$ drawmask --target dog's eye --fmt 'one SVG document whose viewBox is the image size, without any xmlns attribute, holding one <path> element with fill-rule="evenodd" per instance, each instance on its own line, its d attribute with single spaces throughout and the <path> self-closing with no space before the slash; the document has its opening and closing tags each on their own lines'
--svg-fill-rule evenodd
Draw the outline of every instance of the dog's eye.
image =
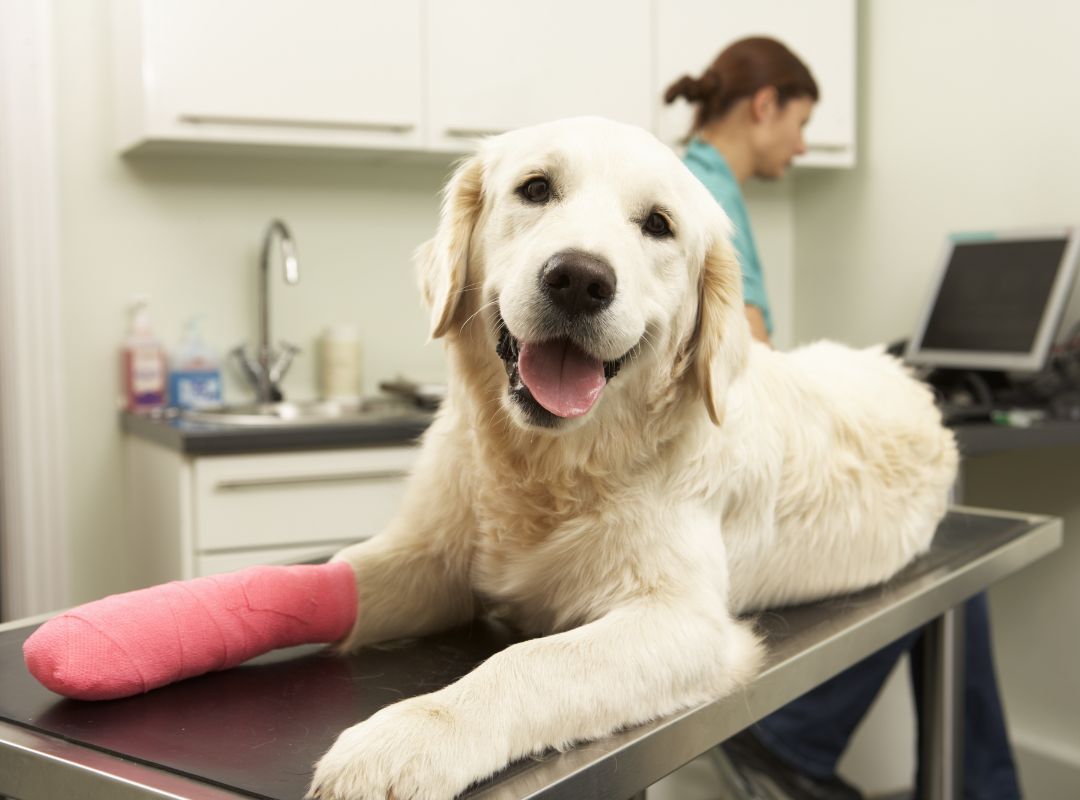
<svg viewBox="0 0 1080 800">
<path fill-rule="evenodd" d="M 667 218 L 657 211 L 652 211 L 645 220 L 642 226 L 642 230 L 648 235 L 657 238 L 665 238 L 673 235 Z"/>
<path fill-rule="evenodd" d="M 541 204 L 548 202 L 551 198 L 551 189 L 549 181 L 546 177 L 536 176 L 528 180 L 517 189 L 517 193 L 525 200 L 530 203 Z"/>
</svg>

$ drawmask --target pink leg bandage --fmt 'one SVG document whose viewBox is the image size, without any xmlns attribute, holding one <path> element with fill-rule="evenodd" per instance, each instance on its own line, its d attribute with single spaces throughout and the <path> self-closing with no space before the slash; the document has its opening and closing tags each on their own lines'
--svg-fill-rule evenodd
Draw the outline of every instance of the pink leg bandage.
<svg viewBox="0 0 1080 800">
<path fill-rule="evenodd" d="M 87 700 L 113 699 L 141 693 L 185 678 L 232 667 L 255 656 L 277 648 L 301 644 L 331 642 L 343 638 L 350 630 L 358 612 L 355 573 L 346 562 L 312 566 L 254 567 L 232 573 L 167 584 L 109 597 L 81 606 L 47 621 L 26 640 L 23 649 L 27 668 L 42 685 L 64 696 Z"/>
</svg>

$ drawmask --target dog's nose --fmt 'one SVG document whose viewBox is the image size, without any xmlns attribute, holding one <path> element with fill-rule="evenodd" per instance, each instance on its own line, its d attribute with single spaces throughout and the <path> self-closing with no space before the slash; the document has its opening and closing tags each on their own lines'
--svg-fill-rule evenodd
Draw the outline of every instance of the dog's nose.
<svg viewBox="0 0 1080 800">
<path fill-rule="evenodd" d="M 581 251 L 565 251 L 552 256 L 546 263 L 541 273 L 541 287 L 555 305 L 572 315 L 596 313 L 610 305 L 614 297 L 616 285 L 615 272 L 605 260 Z"/>
</svg>

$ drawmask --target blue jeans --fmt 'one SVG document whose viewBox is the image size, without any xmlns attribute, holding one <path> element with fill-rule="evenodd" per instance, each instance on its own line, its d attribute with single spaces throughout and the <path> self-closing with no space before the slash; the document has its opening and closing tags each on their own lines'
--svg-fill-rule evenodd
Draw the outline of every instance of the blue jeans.
<svg viewBox="0 0 1080 800">
<path fill-rule="evenodd" d="M 916 630 L 875 653 L 757 723 L 752 730 L 761 743 L 793 768 L 814 777 L 826 778 L 835 774 L 837 764 L 852 735 L 903 652 L 911 652 L 913 666 L 920 661 L 922 631 Z M 990 640 L 988 608 L 985 593 L 966 602 L 964 619 L 965 669 L 963 768 L 964 797 L 974 800 L 1013 800 L 1021 796 L 995 677 Z M 913 669 L 912 680 L 918 682 L 917 672 Z"/>
</svg>

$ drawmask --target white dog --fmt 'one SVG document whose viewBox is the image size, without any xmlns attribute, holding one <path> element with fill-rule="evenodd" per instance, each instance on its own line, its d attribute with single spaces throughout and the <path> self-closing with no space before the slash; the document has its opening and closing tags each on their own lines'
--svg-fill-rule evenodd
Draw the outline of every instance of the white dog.
<svg viewBox="0 0 1080 800">
<path fill-rule="evenodd" d="M 521 757 L 596 737 L 729 694 L 756 674 L 761 647 L 750 625 L 735 616 L 747 610 L 803 601 L 884 582 L 927 547 L 946 506 L 958 459 L 952 435 L 943 428 L 929 392 L 879 349 L 857 351 L 826 342 L 783 354 L 751 341 L 727 220 L 718 205 L 669 149 L 642 130 L 598 119 L 575 119 L 524 129 L 488 140 L 457 171 L 446 188 L 440 229 L 418 254 L 422 291 L 431 308 L 432 336 L 445 338 L 450 361 L 449 396 L 426 436 L 403 508 L 386 532 L 337 554 L 355 567 L 361 600 L 347 648 L 423 634 L 463 623 L 480 610 L 500 615 L 534 638 L 507 648 L 443 690 L 398 702 L 344 732 L 317 766 L 311 793 L 322 798 L 450 798 Z"/>
</svg>

